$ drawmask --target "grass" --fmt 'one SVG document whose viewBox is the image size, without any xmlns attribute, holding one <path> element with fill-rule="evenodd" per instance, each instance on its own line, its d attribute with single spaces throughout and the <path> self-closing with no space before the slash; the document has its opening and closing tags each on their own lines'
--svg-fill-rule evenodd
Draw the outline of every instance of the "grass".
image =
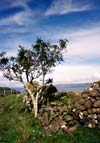
<svg viewBox="0 0 100 143">
<path fill-rule="evenodd" d="M 100 131 L 97 129 L 91 129 L 79 126 L 78 127 L 76 131 L 72 133 L 64 133 L 60 132 L 52 133 L 44 131 L 38 119 L 36 121 L 31 113 L 25 113 L 24 111 L 24 107 L 22 103 L 22 97 L 17 97 L 13 95 L 9 95 L 11 96 L 0 97 L 0 143 L 100 143 Z"/>
<path fill-rule="evenodd" d="M 16 94 L 20 93 L 20 92 L 14 89 L 13 89 L 6 87 L 0 87 L 0 96 L 3 96 L 11 94 Z"/>
</svg>

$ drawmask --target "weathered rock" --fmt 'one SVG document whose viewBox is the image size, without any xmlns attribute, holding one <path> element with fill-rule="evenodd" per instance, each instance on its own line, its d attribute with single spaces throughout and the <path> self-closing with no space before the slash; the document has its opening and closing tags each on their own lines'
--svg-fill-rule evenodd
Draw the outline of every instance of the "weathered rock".
<svg viewBox="0 0 100 143">
<path fill-rule="evenodd" d="M 87 97 L 89 92 L 88 93 L 84 92 L 82 94 L 83 99 L 84 98 L 86 98 Z"/>
<path fill-rule="evenodd" d="M 100 95 L 99 93 L 97 98 L 96 96 L 96 100 L 100 100 Z"/>
<path fill-rule="evenodd" d="M 95 108 L 90 109 L 92 110 L 92 113 L 96 113 L 97 111 L 97 109 Z"/>
<path fill-rule="evenodd" d="M 88 114 L 91 114 L 92 112 L 92 110 L 91 109 L 87 109 Z"/>
<path fill-rule="evenodd" d="M 90 100 L 93 104 L 96 100 L 94 98 L 91 98 Z"/>
<path fill-rule="evenodd" d="M 76 132 L 77 127 L 75 126 L 68 128 L 67 132 L 70 133 L 74 132 L 75 130 Z"/>
<path fill-rule="evenodd" d="M 98 108 L 100 107 L 100 100 L 98 100 L 94 102 L 93 107 Z"/>
<path fill-rule="evenodd" d="M 73 117 L 69 115 L 65 115 L 67 116 L 64 116 L 64 120 L 67 122 L 71 121 L 73 118 Z"/>
<path fill-rule="evenodd" d="M 57 104 L 57 102 L 51 102 L 50 105 L 52 106 L 56 106 Z"/>
<path fill-rule="evenodd" d="M 79 103 L 82 105 L 84 105 L 85 101 L 84 99 L 80 99 Z"/>
<path fill-rule="evenodd" d="M 97 119 L 99 123 L 100 121 L 100 115 L 97 115 Z"/>
<path fill-rule="evenodd" d="M 94 128 L 95 126 L 95 124 L 91 122 L 89 123 L 88 124 L 89 129 L 90 128 Z"/>
<path fill-rule="evenodd" d="M 98 95 L 98 91 L 96 90 L 92 90 L 90 93 L 91 96 L 93 97 L 97 97 Z"/>
<path fill-rule="evenodd" d="M 89 116 L 88 115 L 88 112 L 87 111 L 83 111 L 84 118 L 85 117 Z"/>
<path fill-rule="evenodd" d="M 88 109 L 90 109 L 92 107 L 92 103 L 88 100 L 85 100 L 84 106 Z"/>
<path fill-rule="evenodd" d="M 78 104 L 77 105 L 77 109 L 81 110 L 82 111 L 86 109 L 86 107 L 82 105 Z"/>
<path fill-rule="evenodd" d="M 99 112 L 100 114 L 100 108 L 95 109 L 98 111 L 96 111 L 98 115 Z"/>
<path fill-rule="evenodd" d="M 49 121 L 49 116 L 47 112 L 45 112 L 42 116 L 41 123 L 42 121 L 42 125 L 48 125 Z"/>
</svg>

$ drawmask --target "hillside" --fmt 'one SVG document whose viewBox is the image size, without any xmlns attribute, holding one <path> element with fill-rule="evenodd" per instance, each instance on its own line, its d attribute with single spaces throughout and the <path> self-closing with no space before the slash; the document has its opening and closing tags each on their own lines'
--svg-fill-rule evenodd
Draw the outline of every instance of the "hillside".
<svg viewBox="0 0 100 143">
<path fill-rule="evenodd" d="M 24 110 L 24 106 L 22 102 L 22 96 L 18 97 L 14 96 L 15 95 L 11 96 L 0 97 L 0 142 L 3 143 L 100 143 L 100 131 L 97 129 L 90 129 L 85 127 L 81 127 L 80 124 L 77 128 L 77 130 L 71 133 L 57 132 L 56 133 L 48 132 L 44 131 L 44 130 L 39 120 L 35 120 L 33 116 L 30 112 L 28 113 L 27 114 Z"/>
<path fill-rule="evenodd" d="M 5 95 L 13 94 L 17 94 L 20 93 L 20 92 L 14 89 L 7 87 L 0 87 L 0 96 Z"/>
</svg>

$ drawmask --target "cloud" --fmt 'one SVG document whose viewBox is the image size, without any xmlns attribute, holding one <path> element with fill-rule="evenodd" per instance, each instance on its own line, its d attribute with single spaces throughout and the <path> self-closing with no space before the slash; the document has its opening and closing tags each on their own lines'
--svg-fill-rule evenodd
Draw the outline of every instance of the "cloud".
<svg viewBox="0 0 100 143">
<path fill-rule="evenodd" d="M 66 66 L 62 65 L 64 66 L 61 65 L 56 67 L 54 72 L 48 76 L 47 77 L 51 76 L 49 77 L 52 78 L 53 76 L 54 82 L 55 84 L 59 84 L 74 83 L 87 83 L 96 81 L 100 80 L 100 66 L 94 65 L 90 66 L 92 65 L 79 65 L 75 64 L 77 65 L 64 65 Z"/>
<path fill-rule="evenodd" d="M 93 25 L 89 27 L 83 27 L 79 28 L 81 27 L 75 29 L 75 28 L 67 30 L 65 29 L 67 28 L 65 28 L 61 30 L 60 29 L 56 31 L 51 35 L 53 36 L 49 35 L 47 36 L 52 38 L 52 40 L 57 41 L 62 38 L 63 39 L 67 39 L 69 40 L 68 47 L 68 51 L 64 56 L 67 62 L 70 58 L 70 60 L 72 63 L 74 62 L 72 61 L 80 63 L 78 62 L 82 61 L 87 60 L 88 63 L 88 59 L 92 59 L 95 58 L 93 59 L 100 57 L 100 52 L 98 52 L 99 50 L 100 44 L 99 40 L 100 42 L 100 27 L 97 25 Z M 98 61 L 93 61 L 96 62 Z M 48 33 L 50 33 L 49 31 Z"/>
<path fill-rule="evenodd" d="M 23 7 L 25 10 L 27 7 L 27 3 L 31 0 L 13 0 L 15 1 L 7 0 L 2 0 L 4 1 L 0 1 L 0 5 L 3 5 L 0 7 L 0 11 L 7 9 L 13 8 L 16 7 Z"/>
<path fill-rule="evenodd" d="M 10 15 L 10 16 L 2 18 L 0 21 L 0 26 L 4 25 L 8 26 L 13 25 L 20 25 L 18 26 L 26 25 L 30 25 L 28 24 L 33 23 L 32 17 L 36 16 L 35 15 L 35 12 L 31 10 L 27 3 L 32 0 L 20 0 L 22 1 L 18 0 L 13 1 L 5 0 L 5 3 L 7 4 L 4 5 L 4 2 L 2 3 L 4 6 L 5 7 L 1 8 L 4 9 L 2 10 L 9 9 L 17 7 L 22 7 L 23 9 L 22 11 L 18 12 L 17 11 L 14 15 L 13 13 L 11 14 Z"/>
<path fill-rule="evenodd" d="M 50 7 L 49 8 L 46 12 L 45 14 L 46 16 L 55 15 L 61 15 L 73 12 L 77 12 L 84 11 L 91 9 L 91 4 L 83 2 L 78 2 L 80 1 L 73 2 L 73 0 L 53 0 L 53 2 L 52 2 Z"/>
<path fill-rule="evenodd" d="M 46 76 L 47 80 L 49 78 L 53 78 L 54 84 L 62 84 L 77 83 L 87 83 L 91 82 L 98 81 L 100 80 L 100 66 L 94 65 L 90 66 L 92 65 L 79 65 L 75 64 L 77 65 L 64 65 L 66 66 L 62 65 L 64 66 L 61 65 L 56 67 L 53 73 L 50 74 Z M 12 81 L 10 81 L 2 77 L 1 73 L 0 75 L 0 86 L 18 87 L 22 87 L 22 84 L 18 82 Z"/>
<path fill-rule="evenodd" d="M 27 21 L 26 18 L 27 14 L 24 12 L 20 12 L 18 13 L 14 14 L 16 15 L 12 15 L 4 19 L 2 19 L 0 25 L 11 25 L 12 24 L 23 25 L 25 21 L 26 22 Z"/>
<path fill-rule="evenodd" d="M 55 84 L 66 83 L 76 83 L 91 82 L 95 81 L 100 80 L 100 65 L 98 59 L 99 61 L 100 54 L 99 50 L 100 44 L 100 28 L 97 23 L 97 25 L 93 25 L 89 27 L 84 27 L 75 29 L 75 28 L 67 30 L 63 29 L 60 31 L 56 30 L 58 29 L 53 28 L 53 32 L 54 30 L 56 34 L 52 34 L 53 33 L 51 29 L 48 28 L 47 33 L 45 33 L 42 30 L 42 34 L 44 34 L 44 38 L 45 37 L 51 41 L 58 41 L 58 39 L 63 38 L 67 38 L 69 41 L 68 48 L 68 52 L 64 54 L 64 57 L 65 63 L 61 65 L 56 67 L 54 72 L 46 77 L 53 77 L 54 81 Z M 5 46 L 8 47 L 6 46 L 12 47 L 12 45 L 14 45 L 12 51 L 9 51 L 8 54 L 10 56 L 14 55 L 16 53 L 14 49 L 14 47 L 18 47 L 18 44 L 20 44 L 26 47 L 30 47 L 31 43 L 26 40 L 28 42 L 25 42 L 25 40 L 18 38 L 14 37 L 14 38 L 9 39 Z M 52 35 L 50 37 L 50 32 Z M 45 34 L 46 34 L 48 35 L 45 36 Z M 10 81 L 9 84 L 10 86 Z"/>
</svg>

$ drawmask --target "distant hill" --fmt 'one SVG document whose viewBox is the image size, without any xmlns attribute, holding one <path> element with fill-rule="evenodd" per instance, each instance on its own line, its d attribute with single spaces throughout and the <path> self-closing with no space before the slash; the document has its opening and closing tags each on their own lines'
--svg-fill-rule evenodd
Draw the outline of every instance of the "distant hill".
<svg viewBox="0 0 100 143">
<path fill-rule="evenodd" d="M 7 95 L 16 94 L 20 93 L 18 90 L 7 87 L 0 87 L 0 96 Z"/>
</svg>

